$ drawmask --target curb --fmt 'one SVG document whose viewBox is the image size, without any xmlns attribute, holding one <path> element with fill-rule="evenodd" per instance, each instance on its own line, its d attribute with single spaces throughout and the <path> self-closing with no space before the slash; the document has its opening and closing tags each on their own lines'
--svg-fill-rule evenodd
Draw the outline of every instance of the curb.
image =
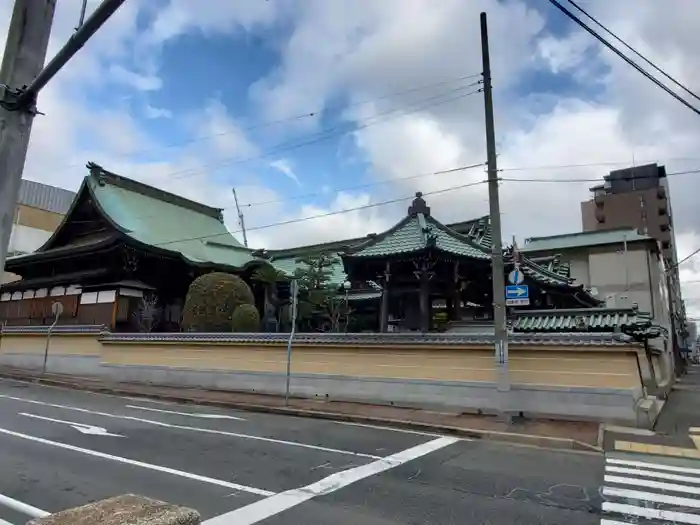
<svg viewBox="0 0 700 525">
<path fill-rule="evenodd" d="M 145 398 L 187 404 L 225 408 L 233 408 L 250 412 L 274 414 L 373 425 L 381 427 L 396 428 L 436 434 L 445 434 L 472 439 L 483 439 L 546 448 L 594 453 L 603 453 L 601 447 L 571 438 L 562 438 L 530 434 L 474 429 L 388 418 L 286 407 L 263 405 L 243 402 L 210 400 L 170 394 L 147 393 L 142 391 L 106 386 L 98 386 L 63 380 L 27 375 L 0 372 L 0 377 L 31 383 L 36 383 L 92 392 Z"/>
</svg>

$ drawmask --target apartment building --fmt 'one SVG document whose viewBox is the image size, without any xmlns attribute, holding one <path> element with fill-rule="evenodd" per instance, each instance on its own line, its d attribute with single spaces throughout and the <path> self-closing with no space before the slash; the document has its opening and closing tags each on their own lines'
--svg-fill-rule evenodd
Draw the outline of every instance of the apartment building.
<svg viewBox="0 0 700 525">
<path fill-rule="evenodd" d="M 674 233 L 670 191 L 665 167 L 655 163 L 612 171 L 604 179 L 604 184 L 591 188 L 592 199 L 581 203 L 583 230 L 587 232 L 608 230 L 619 228 L 634 228 L 658 240 L 667 271 L 666 275 L 669 300 L 674 327 L 674 346 L 684 347 L 687 338 L 685 306 L 682 297 L 678 267 L 678 259 Z"/>
<path fill-rule="evenodd" d="M 18 255 L 33 252 L 44 244 L 62 221 L 70 206 L 75 196 L 74 192 L 33 181 L 23 179 L 20 188 L 18 203 L 15 211 L 13 224 L 8 251 L 8 256 Z M 4 272 L 2 282 L 8 282 L 18 279 L 12 274 Z"/>
</svg>

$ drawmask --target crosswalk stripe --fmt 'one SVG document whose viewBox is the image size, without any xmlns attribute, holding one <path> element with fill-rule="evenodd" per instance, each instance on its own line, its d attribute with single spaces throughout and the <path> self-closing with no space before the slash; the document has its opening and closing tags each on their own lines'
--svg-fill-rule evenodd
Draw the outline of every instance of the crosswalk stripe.
<svg viewBox="0 0 700 525">
<path fill-rule="evenodd" d="M 602 519 L 601 518 L 600 525 L 636 525 L 629 522 L 623 522 L 614 520 Z"/>
<path fill-rule="evenodd" d="M 696 494 L 700 495 L 700 488 L 696 487 L 690 487 L 682 485 L 662 482 L 652 480 L 624 477 L 609 475 L 605 475 L 603 480 L 607 483 L 610 483 L 626 485 L 633 485 L 645 487 L 678 492 L 682 492 L 690 494 Z"/>
<path fill-rule="evenodd" d="M 621 465 L 639 467 L 658 470 L 691 474 L 696 474 L 700 475 L 700 469 L 681 467 L 666 464 L 645 462 L 642 461 L 626 460 L 614 458 L 607 458 L 606 462 L 613 465 Z"/>
<path fill-rule="evenodd" d="M 641 500 L 672 505 L 679 507 L 689 507 L 700 508 L 700 500 L 695 499 L 641 491 L 615 488 L 611 487 L 603 487 L 603 495 L 626 498 L 633 500 Z"/>
<path fill-rule="evenodd" d="M 611 466 L 606 466 L 604 471 L 608 472 L 622 474 L 629 474 L 633 475 L 666 480 L 700 484 L 700 477 L 693 477 L 654 471 Z"/>
<path fill-rule="evenodd" d="M 700 525 L 700 515 L 689 514 L 687 513 L 650 508 L 618 503 L 604 502 L 601 509 L 605 512 L 613 512 L 625 515 L 629 515 L 652 519 L 658 519 L 668 521 Z"/>
</svg>

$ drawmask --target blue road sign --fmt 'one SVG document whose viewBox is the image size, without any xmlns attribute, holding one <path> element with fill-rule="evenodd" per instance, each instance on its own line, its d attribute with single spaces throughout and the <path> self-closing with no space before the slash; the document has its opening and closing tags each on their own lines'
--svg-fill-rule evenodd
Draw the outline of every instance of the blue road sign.
<svg viewBox="0 0 700 525">
<path fill-rule="evenodd" d="M 528 285 L 507 285 L 505 288 L 505 293 L 506 299 L 525 299 L 529 298 L 529 289 Z"/>
</svg>

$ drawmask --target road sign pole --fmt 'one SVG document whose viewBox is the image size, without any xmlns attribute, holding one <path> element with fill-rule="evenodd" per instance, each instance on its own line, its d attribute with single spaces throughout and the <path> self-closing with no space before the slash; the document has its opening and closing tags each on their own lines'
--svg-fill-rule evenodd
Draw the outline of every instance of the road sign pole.
<svg viewBox="0 0 700 525">
<path fill-rule="evenodd" d="M 287 406 L 289 402 L 290 390 L 291 370 L 292 346 L 296 328 L 297 309 L 298 297 L 298 281 L 293 279 L 290 283 L 291 310 L 291 327 L 288 341 L 287 350 L 286 375 L 285 400 L 285 406 Z"/>
</svg>

